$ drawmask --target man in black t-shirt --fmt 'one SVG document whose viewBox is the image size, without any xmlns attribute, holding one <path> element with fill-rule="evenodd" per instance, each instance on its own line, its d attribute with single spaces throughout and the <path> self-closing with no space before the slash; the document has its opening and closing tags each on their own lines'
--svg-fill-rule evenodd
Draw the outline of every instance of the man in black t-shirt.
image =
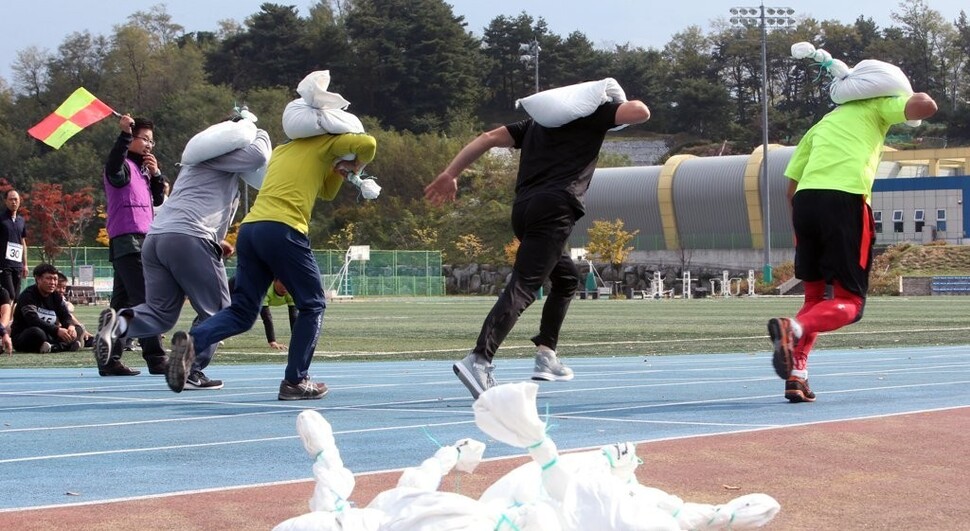
<svg viewBox="0 0 970 531">
<path fill-rule="evenodd" d="M 585 213 L 583 199 L 590 182 L 606 132 L 619 125 L 645 122 L 650 116 L 648 108 L 640 101 L 603 104 L 589 115 L 554 128 L 542 126 L 530 119 L 506 125 L 481 134 L 461 150 L 442 173 L 425 188 L 425 197 L 435 205 L 455 200 L 458 175 L 492 147 L 520 148 L 521 152 L 511 221 L 514 233 L 520 242 L 510 281 L 486 318 L 475 347 L 468 356 L 454 364 L 454 372 L 475 398 L 495 383 L 492 376 L 494 354 L 526 308 L 535 300 L 537 292 L 547 278 L 552 286 L 542 311 L 539 334 L 531 339 L 537 347 L 533 380 L 571 380 L 574 373 L 559 360 L 556 351 L 560 330 L 569 305 L 578 287 L 580 273 L 564 248 L 575 223 Z"/>
</svg>

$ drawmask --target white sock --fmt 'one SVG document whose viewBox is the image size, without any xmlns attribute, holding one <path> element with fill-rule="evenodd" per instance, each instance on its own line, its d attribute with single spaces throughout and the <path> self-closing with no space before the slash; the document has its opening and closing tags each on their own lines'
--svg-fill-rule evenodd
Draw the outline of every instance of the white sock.
<svg viewBox="0 0 970 531">
<path fill-rule="evenodd" d="M 795 319 L 791 318 L 789 321 L 793 332 L 797 339 L 801 337 L 803 333 L 803 329 L 801 324 Z"/>
<path fill-rule="evenodd" d="M 117 325 L 117 333 L 118 337 L 124 337 L 128 327 L 128 320 L 123 316 L 119 315 L 116 317 Z"/>
<path fill-rule="evenodd" d="M 800 378 L 807 380 L 808 376 L 808 372 L 807 369 L 803 370 L 798 370 L 794 369 L 791 371 L 791 375 Z"/>
<path fill-rule="evenodd" d="M 549 354 L 555 357 L 557 352 L 543 345 L 540 345 L 537 350 L 538 355 L 539 354 Z"/>
</svg>

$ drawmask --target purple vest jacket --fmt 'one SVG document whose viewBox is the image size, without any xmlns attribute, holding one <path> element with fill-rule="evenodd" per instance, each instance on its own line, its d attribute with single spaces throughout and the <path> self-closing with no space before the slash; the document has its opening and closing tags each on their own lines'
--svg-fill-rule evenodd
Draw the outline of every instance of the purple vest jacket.
<svg viewBox="0 0 970 531">
<path fill-rule="evenodd" d="M 125 163 L 128 167 L 131 178 L 128 185 L 118 188 L 109 183 L 107 177 L 103 175 L 103 180 L 107 204 L 107 219 L 106 228 L 110 239 L 125 234 L 147 234 L 154 216 L 150 186 L 148 179 L 134 162 L 126 158 Z"/>
</svg>

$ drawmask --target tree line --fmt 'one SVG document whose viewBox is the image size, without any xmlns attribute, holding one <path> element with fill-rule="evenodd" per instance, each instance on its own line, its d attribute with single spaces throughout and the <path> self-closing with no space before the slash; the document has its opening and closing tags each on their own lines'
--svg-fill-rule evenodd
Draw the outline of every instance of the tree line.
<svg viewBox="0 0 970 531">
<path fill-rule="evenodd" d="M 564 36 L 551 32 L 543 18 L 526 12 L 494 17 L 484 29 L 470 29 L 445 0 L 322 0 L 301 17 L 296 7 L 266 2 L 242 23 L 223 21 L 211 31 L 187 32 L 159 5 L 132 14 L 107 36 L 81 31 L 66 36 L 55 52 L 31 47 L 18 51 L 10 82 L 0 81 L 0 178 L 29 193 L 40 183 L 57 183 L 65 194 L 90 193 L 94 208 L 104 203 L 99 180 L 104 159 L 118 131 L 110 119 L 84 130 L 56 152 L 26 136 L 26 130 L 56 108 L 73 91 L 82 85 L 115 109 L 155 120 L 156 154 L 169 179 L 176 177 L 182 148 L 194 133 L 226 117 L 234 104 L 247 104 L 277 144 L 286 140 L 279 120 L 285 104 L 296 97 L 296 83 L 312 70 L 330 69 L 333 80 L 331 90 L 344 95 L 378 141 L 378 159 L 369 167 L 385 190 L 379 200 L 365 203 L 346 191 L 335 202 L 318 205 L 310 236 L 317 246 L 362 243 L 385 249 L 442 249 L 451 260 L 469 259 L 469 234 L 482 241 L 474 258 L 501 260 L 511 236 L 508 218 L 516 167 L 513 156 L 485 158 L 464 177 L 457 204 L 435 208 L 422 201 L 422 189 L 466 142 L 481 129 L 525 116 L 513 108 L 515 100 L 535 91 L 534 64 L 522 60 L 522 45 L 534 41 L 541 47 L 538 83 L 541 89 L 614 76 L 632 98 L 644 100 L 653 111 L 651 121 L 626 134 L 666 135 L 684 145 L 709 143 L 744 153 L 761 142 L 761 29 L 716 22 L 708 32 L 692 25 L 675 34 L 662 49 L 619 44 L 600 50 L 579 30 Z M 789 58 L 790 44 L 807 40 L 851 65 L 870 57 L 901 66 L 916 90 L 930 93 L 941 107 L 933 121 L 916 130 L 899 130 L 914 142 L 929 138 L 952 145 L 970 143 L 970 25 L 965 12 L 950 22 L 923 0 L 905 0 L 892 12 L 893 25 L 882 29 L 863 15 L 850 24 L 799 15 L 793 27 L 767 33 L 767 85 L 771 141 L 792 144 L 832 106 L 816 66 Z M 93 244 L 100 221 L 89 219 L 81 228 L 80 242 Z M 625 164 L 621 157 L 602 157 L 600 166 Z"/>
</svg>

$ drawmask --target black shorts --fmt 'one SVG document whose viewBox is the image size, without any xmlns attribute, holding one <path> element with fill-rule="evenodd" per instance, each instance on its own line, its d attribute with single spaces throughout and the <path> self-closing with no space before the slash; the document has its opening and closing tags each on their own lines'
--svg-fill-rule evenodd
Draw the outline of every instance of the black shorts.
<svg viewBox="0 0 970 531">
<path fill-rule="evenodd" d="M 865 298 L 868 290 L 873 248 L 875 238 L 872 211 L 863 196 L 834 190 L 809 190 L 797 191 L 793 199 L 793 222 L 795 237 L 795 276 L 804 281 L 816 281 L 823 280 L 830 284 L 836 280 L 845 289 Z"/>
</svg>

